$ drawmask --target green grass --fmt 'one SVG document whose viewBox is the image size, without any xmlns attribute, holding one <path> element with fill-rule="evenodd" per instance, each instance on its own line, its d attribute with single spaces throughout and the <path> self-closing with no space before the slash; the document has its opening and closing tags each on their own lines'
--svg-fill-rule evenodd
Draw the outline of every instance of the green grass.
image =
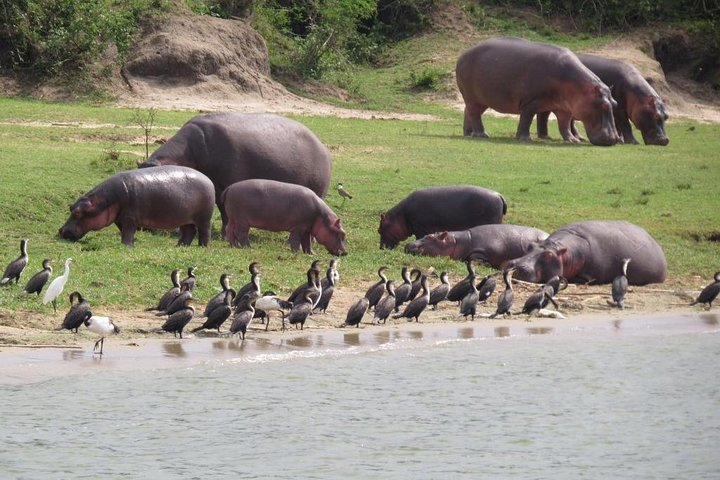
<svg viewBox="0 0 720 480">
<path fill-rule="evenodd" d="M 591 219 L 624 219 L 646 228 L 661 244 L 668 258 L 670 277 L 682 280 L 696 274 L 708 278 L 718 269 L 720 246 L 715 240 L 720 229 L 720 126 L 673 120 L 668 126 L 669 147 L 621 146 L 606 148 L 547 141 L 524 143 L 513 140 L 516 119 L 487 117 L 485 126 L 493 138 L 483 141 L 461 137 L 461 113 L 439 121 L 370 120 L 298 117 L 332 149 L 334 165 L 331 187 L 341 181 L 356 198 L 343 204 L 333 188 L 326 200 L 342 219 L 347 232 L 349 255 L 340 260 L 343 287 L 363 289 L 376 278 L 375 272 L 381 264 L 389 264 L 394 279 L 403 264 L 450 270 L 456 279 L 465 273 L 462 263 L 444 259 L 406 256 L 400 248 L 393 251 L 379 250 L 378 215 L 419 187 L 469 183 L 497 190 L 505 196 L 510 207 L 505 222 L 531 225 L 550 231 L 572 221 Z M 140 128 L 129 124 L 134 111 L 88 105 L 39 102 L 0 98 L 0 268 L 18 256 L 20 237 L 29 237 L 30 264 L 18 287 L 0 288 L 0 306 L 13 310 L 42 310 L 38 300 L 17 294 L 45 257 L 53 258 L 57 275 L 66 257 L 75 258 L 65 294 L 77 289 L 95 305 L 132 309 L 152 306 L 169 284 L 169 270 L 197 264 L 199 280 L 197 296 L 203 302 L 216 293 L 221 272 L 234 274 L 233 285 L 245 284 L 249 261 L 258 260 L 263 266 L 263 288 L 287 293 L 303 280 L 313 256 L 291 253 L 284 242 L 288 235 L 251 231 L 252 249 L 233 249 L 219 238 L 220 217 L 215 217 L 213 241 L 209 248 L 176 248 L 173 234 L 138 232 L 134 248 L 122 246 L 116 227 L 93 232 L 77 243 L 62 241 L 55 235 L 68 216 L 68 207 L 78 196 L 120 169 L 131 167 L 144 151 Z M 159 112 L 155 136 L 170 136 L 195 112 Z M 330 255 L 319 245 L 315 247 L 318 258 L 329 259 Z M 90 123 L 91 128 L 82 128 L 72 122 Z"/>
</svg>

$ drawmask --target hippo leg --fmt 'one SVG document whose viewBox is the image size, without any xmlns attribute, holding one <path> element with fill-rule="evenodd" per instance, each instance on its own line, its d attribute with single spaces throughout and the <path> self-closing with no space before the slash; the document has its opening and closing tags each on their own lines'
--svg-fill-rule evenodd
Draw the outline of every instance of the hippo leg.
<svg viewBox="0 0 720 480">
<path fill-rule="evenodd" d="M 536 114 L 536 109 L 534 105 L 529 105 L 522 109 L 516 133 L 516 139 L 529 141 L 532 140 L 530 134 L 530 127 L 534 118 Z"/>
<path fill-rule="evenodd" d="M 124 221 L 121 223 L 116 222 L 116 224 L 120 230 L 121 234 L 122 243 L 128 246 L 132 246 L 134 243 L 134 235 L 137 230 L 137 226 L 132 222 L 128 221 Z"/>
<path fill-rule="evenodd" d="M 227 226 L 227 234 L 226 238 L 233 247 L 245 248 L 250 247 L 249 232 L 249 225 L 243 224 L 239 224 L 234 221 L 230 221 Z"/>
<path fill-rule="evenodd" d="M 574 120 L 571 120 L 570 125 L 570 131 L 572 135 L 576 138 L 578 142 L 582 142 L 587 141 L 582 137 L 581 137 L 577 129 L 576 124 Z"/>
<path fill-rule="evenodd" d="M 312 241 L 313 239 L 309 231 L 306 231 L 301 234 L 300 240 L 303 252 L 309 254 L 314 254 L 312 247 Z"/>
<path fill-rule="evenodd" d="M 221 238 L 227 238 L 226 235 L 227 232 L 228 218 L 227 214 L 221 201 L 220 200 L 220 195 L 216 193 L 216 204 L 220 212 L 222 224 L 221 231 Z"/>
<path fill-rule="evenodd" d="M 629 120 L 625 112 L 617 109 L 614 112 L 616 128 L 623 140 L 623 143 L 628 144 L 638 144 L 638 142 L 633 135 L 632 128 L 630 124 Z"/>
<path fill-rule="evenodd" d="M 474 104 L 470 104 L 465 107 L 463 130 L 464 135 L 479 138 L 489 138 L 484 129 L 484 127 L 481 116 L 488 107 L 483 105 Z"/>
<path fill-rule="evenodd" d="M 197 225 L 199 245 L 204 247 L 208 245 L 210 240 L 211 234 L 211 224 L 210 220 L 201 220 Z"/>
<path fill-rule="evenodd" d="M 548 124 L 550 112 L 539 112 L 536 117 L 537 135 L 539 139 L 543 139 L 548 140 L 552 138 L 549 135 L 548 128 Z"/>
<path fill-rule="evenodd" d="M 180 238 L 177 245 L 190 246 L 196 234 L 197 229 L 194 224 L 187 224 L 180 227 Z"/>
<path fill-rule="evenodd" d="M 574 127 L 571 114 L 568 112 L 563 111 L 555 112 L 558 120 L 558 128 L 562 138 L 565 141 L 573 143 L 579 143 L 579 139 L 573 133 Z"/>
<path fill-rule="evenodd" d="M 288 244 L 289 242 L 292 252 L 296 252 L 300 250 L 302 241 L 302 236 L 303 232 L 298 230 L 292 230 L 288 239 Z"/>
</svg>

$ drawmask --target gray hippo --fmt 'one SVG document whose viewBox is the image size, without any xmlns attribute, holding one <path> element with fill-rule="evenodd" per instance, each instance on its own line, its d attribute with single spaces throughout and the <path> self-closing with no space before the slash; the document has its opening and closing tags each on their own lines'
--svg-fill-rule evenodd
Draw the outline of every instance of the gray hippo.
<svg viewBox="0 0 720 480">
<path fill-rule="evenodd" d="M 333 255 L 342 255 L 347 254 L 344 241 L 345 235 L 340 220 L 324 201 L 311 190 L 303 186 L 269 180 L 256 179 L 234 183 L 223 192 L 221 200 L 225 206 L 228 217 L 226 237 L 233 247 L 250 247 L 248 232 L 251 227 L 272 231 L 290 231 L 289 241 L 292 251 L 297 251 L 301 246 L 304 253 L 313 253 L 311 246 L 312 236 Z"/>
<path fill-rule="evenodd" d="M 179 166 L 168 166 L 122 172 L 107 179 L 76 200 L 70 208 L 71 215 L 58 232 L 62 238 L 77 241 L 89 231 L 99 230 L 114 223 L 119 227 L 123 244 L 132 245 L 137 228 L 164 229 L 180 229 L 181 236 L 177 245 L 190 245 L 197 231 L 200 245 L 205 246 L 209 243 L 215 195 L 212 182 L 203 174 L 193 169 Z"/>
<path fill-rule="evenodd" d="M 645 144 L 665 146 L 669 143 L 664 126 L 668 118 L 667 110 L 662 99 L 637 69 L 633 66 L 618 60 L 587 54 L 579 54 L 578 58 L 606 84 L 611 86 L 611 93 L 617 104 L 613 111 L 616 128 L 624 143 L 629 144 L 638 144 L 633 134 L 630 121 L 640 130 Z M 537 115 L 537 129 L 539 138 L 548 138 L 547 123 L 549 112 L 542 112 Z M 571 133 L 577 137 L 577 132 L 571 123 Z"/>
<path fill-rule="evenodd" d="M 502 223 L 503 216 L 507 213 L 507 205 L 503 196 L 497 192 L 483 188 L 469 185 L 433 187 L 417 190 L 401 201 L 385 213 L 381 214 L 378 232 L 381 238 L 379 247 L 392 249 L 401 241 L 412 235 L 419 238 L 431 233 L 447 230 L 455 231 L 470 228 L 478 225 Z"/>
<path fill-rule="evenodd" d="M 663 282 L 667 274 L 667 262 L 662 248 L 643 228 L 625 221 L 606 221 L 597 220 L 572 223 L 557 230 L 545 240 L 533 246 L 528 254 L 508 262 L 506 268 L 516 268 L 515 277 L 521 280 L 537 283 L 544 283 L 556 275 L 566 278 L 573 283 L 609 284 L 621 271 L 623 259 L 631 259 L 627 273 L 628 282 L 632 285 L 640 285 Z"/>
<path fill-rule="evenodd" d="M 253 114 L 224 113 L 198 116 L 191 119 L 171 138 L 153 153 L 141 167 L 150 167 L 160 165 L 180 165 L 193 168 L 207 175 L 215 186 L 216 203 L 220 209 L 224 233 L 228 218 L 220 201 L 221 194 L 229 186 L 239 181 L 258 178 L 274 180 L 306 186 L 322 198 L 327 194 L 331 173 L 331 159 L 329 151 L 307 127 L 293 120 L 281 116 L 269 114 Z"/>
<path fill-rule="evenodd" d="M 479 225 L 464 231 L 446 231 L 429 234 L 424 237 L 406 245 L 404 250 L 408 253 L 432 256 L 447 256 L 456 260 L 474 260 L 489 265 L 494 268 L 502 269 L 507 261 L 523 256 L 530 250 L 532 244 L 544 240 L 549 236 L 547 232 L 531 227 L 507 224 Z"/>
<path fill-rule="evenodd" d="M 569 131 L 571 119 L 575 118 L 583 122 L 590 142 L 595 145 L 609 146 L 616 144 L 619 140 L 612 113 L 616 103 L 612 98 L 609 87 L 579 61 L 576 55 L 566 48 L 516 38 L 502 37 L 483 41 L 461 54 L 456 65 L 457 84 L 465 102 L 465 110 L 463 131 L 466 136 L 487 137 L 481 116 L 489 107 L 501 113 L 521 114 L 515 138 L 530 140 L 529 129 L 536 112 L 555 111 L 561 131 Z"/>
</svg>

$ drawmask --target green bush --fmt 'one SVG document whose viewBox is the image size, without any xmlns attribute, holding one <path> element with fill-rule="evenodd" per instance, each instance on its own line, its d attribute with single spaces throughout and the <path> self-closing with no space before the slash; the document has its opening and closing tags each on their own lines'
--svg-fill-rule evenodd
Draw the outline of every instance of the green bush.
<svg viewBox="0 0 720 480">
<path fill-rule="evenodd" d="M 440 90 L 443 82 L 449 75 L 445 70 L 433 67 L 425 69 L 419 73 L 413 71 L 410 75 L 411 87 L 417 90 L 427 90 L 436 91 Z"/>
</svg>

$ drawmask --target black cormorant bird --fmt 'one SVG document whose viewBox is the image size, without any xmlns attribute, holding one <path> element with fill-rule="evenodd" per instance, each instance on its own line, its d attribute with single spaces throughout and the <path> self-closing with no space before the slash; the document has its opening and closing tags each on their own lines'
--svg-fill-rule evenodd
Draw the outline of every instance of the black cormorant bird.
<svg viewBox="0 0 720 480">
<path fill-rule="evenodd" d="M 627 267 L 631 260 L 629 257 L 622 260 L 621 274 L 613 279 L 611 291 L 614 305 L 620 309 L 624 309 L 624 298 L 628 290 Z"/>
<path fill-rule="evenodd" d="M 448 273 L 444 270 L 440 275 L 441 283 L 430 291 L 430 296 L 429 305 L 432 306 L 433 310 L 437 310 L 437 304 L 446 299 L 450 288 L 448 277 Z"/>
<path fill-rule="evenodd" d="M 217 305 L 217 304 L 208 312 L 206 308 L 206 314 L 207 320 L 200 326 L 195 328 L 190 332 L 193 333 L 205 329 L 217 329 L 219 334 L 222 325 L 230 316 L 232 312 L 232 308 L 231 303 L 235 295 L 234 289 L 229 288 L 221 293 L 223 296 L 221 304 Z"/>
<path fill-rule="evenodd" d="M 259 265 L 258 262 L 253 262 L 248 265 L 248 270 L 251 276 L 249 282 L 240 288 L 233 302 L 233 306 L 237 306 L 237 305 L 243 297 L 244 295 L 249 293 L 254 292 L 260 293 Z"/>
<path fill-rule="evenodd" d="M 364 315 L 367 311 L 369 307 L 369 302 L 368 298 L 364 297 L 354 303 L 350 308 L 347 313 L 345 321 L 342 327 L 349 326 L 353 326 L 358 327 Z"/>
<path fill-rule="evenodd" d="M 319 300 L 313 309 L 316 311 L 325 313 L 333 296 L 336 283 L 336 278 L 340 278 L 336 275 L 336 271 L 333 267 L 334 259 L 326 272 L 326 278 L 322 279 L 321 284 L 322 293 Z"/>
<path fill-rule="evenodd" d="M 365 298 L 367 298 L 369 307 L 367 308 L 374 308 L 383 296 L 386 288 L 386 284 L 388 280 L 385 273 L 388 268 L 387 266 L 382 266 L 378 269 L 377 273 L 380 278 L 380 280 L 367 289 L 365 294 Z"/>
<path fill-rule="evenodd" d="M 386 288 L 387 294 L 378 303 L 375 308 L 374 314 L 373 323 L 378 323 L 381 321 L 385 324 L 387 319 L 395 308 L 395 293 L 393 281 L 389 280 L 386 284 Z"/>
<path fill-rule="evenodd" d="M 189 266 L 187 271 L 189 275 L 181 281 L 181 289 L 184 285 L 187 291 L 192 292 L 196 285 L 196 274 L 195 276 L 196 267 L 193 265 Z"/>
<path fill-rule="evenodd" d="M 29 239 L 23 238 L 20 243 L 20 251 L 21 253 L 19 257 L 13 261 L 9 263 L 5 269 L 2 279 L 0 279 L 0 285 L 5 285 L 14 280 L 16 284 L 17 284 L 23 271 L 26 267 L 28 262 L 27 244 Z"/>
<path fill-rule="evenodd" d="M 485 303 L 490 296 L 492 295 L 496 288 L 497 283 L 496 279 L 495 274 L 489 274 L 491 275 L 486 275 L 476 287 L 478 291 L 478 303 Z"/>
<path fill-rule="evenodd" d="M 465 261 L 468 274 L 465 278 L 460 281 L 453 286 L 448 293 L 447 300 L 453 302 L 459 302 L 470 292 L 471 288 L 469 284 L 470 278 L 475 278 L 475 273 L 474 268 L 472 264 L 472 260 L 469 259 Z"/>
<path fill-rule="evenodd" d="M 24 289 L 27 294 L 36 293 L 38 297 L 51 275 L 53 270 L 51 266 L 52 260 L 47 258 L 42 261 L 42 269 L 29 279 Z"/>
<path fill-rule="evenodd" d="M 567 281 L 562 277 L 556 275 L 549 280 L 532 294 L 529 296 L 524 305 L 521 313 L 526 314 L 531 314 L 543 309 L 551 302 L 556 309 L 559 307 L 553 298 L 559 291 L 567 286 Z"/>
<path fill-rule="evenodd" d="M 408 297 L 412 288 L 412 283 L 406 266 L 403 266 L 401 270 L 401 275 L 403 282 L 395 288 L 395 295 L 396 301 L 395 308 L 395 312 L 399 311 L 400 306 L 408 300 Z"/>
<path fill-rule="evenodd" d="M 720 270 L 714 274 L 714 282 L 710 284 L 703 288 L 697 299 L 693 301 L 690 305 L 694 305 L 700 303 L 704 304 L 708 304 L 707 308 L 708 310 L 712 308 L 712 303 L 717 297 L 720 292 Z"/>
<path fill-rule="evenodd" d="M 93 315 L 91 311 L 89 303 L 85 300 L 79 292 L 73 291 L 69 296 L 71 306 L 70 309 L 65 316 L 61 326 L 58 330 L 66 329 L 73 330 L 77 333 L 80 326 L 81 326 Z"/>
<path fill-rule="evenodd" d="M 194 318 L 195 309 L 189 304 L 193 299 L 190 295 L 184 298 L 182 307 L 175 311 L 174 313 L 170 314 L 165 322 L 161 327 L 161 329 L 167 332 L 172 332 L 176 338 L 178 334 L 182 340 L 182 333 L 185 326 Z"/>
<path fill-rule="evenodd" d="M 155 315 L 158 316 L 171 315 L 184 307 L 186 299 L 192 298 L 192 293 L 187 290 L 187 285 L 181 285 L 181 291 L 170 303 L 165 310 L 160 311 Z"/>
<path fill-rule="evenodd" d="M 304 329 L 304 324 L 308 316 L 312 313 L 313 306 L 312 291 L 305 291 L 303 298 L 300 302 L 293 304 L 292 308 L 285 318 L 283 318 L 283 331 L 285 328 L 285 319 L 287 319 L 288 323 L 295 325 L 296 329 L 299 323 L 301 330 Z"/>
<path fill-rule="evenodd" d="M 422 273 L 418 268 L 413 268 L 410 273 L 411 281 L 412 282 L 411 289 L 406 301 L 410 301 L 416 298 L 421 289 L 421 279 Z"/>
<path fill-rule="evenodd" d="M 469 293 L 462 299 L 460 305 L 459 312 L 465 319 L 469 316 L 471 316 L 471 320 L 474 321 L 477 306 L 479 299 L 479 292 L 475 284 L 474 279 L 470 279 L 470 285 L 471 289 Z"/>
<path fill-rule="evenodd" d="M 239 333 L 243 341 L 247 331 L 254 317 L 255 309 L 250 298 L 250 294 L 245 294 L 239 303 L 232 321 L 230 329 L 230 333 L 233 334 Z"/>
<path fill-rule="evenodd" d="M 416 322 L 419 322 L 419 317 L 429 304 L 430 291 L 429 289 L 427 276 L 423 274 L 421 277 L 421 285 L 423 294 L 409 303 L 401 314 L 393 315 L 395 319 L 403 317 L 407 318 L 409 322 L 414 318 Z"/>
<path fill-rule="evenodd" d="M 232 289 L 230 289 L 229 282 L 231 275 L 224 273 L 220 276 L 219 280 L 222 290 L 211 299 L 207 303 L 203 313 L 203 317 L 208 317 L 210 312 L 219 306 L 224 305 L 226 297 L 226 292 L 231 290 L 234 298 L 236 292 Z"/>
<path fill-rule="evenodd" d="M 494 318 L 499 315 L 511 314 L 510 309 L 512 307 L 514 300 L 514 294 L 512 286 L 512 275 L 515 270 L 515 268 L 503 270 L 503 277 L 506 288 L 504 292 L 499 296 L 496 312 L 490 315 L 489 318 Z"/>
<path fill-rule="evenodd" d="M 319 276 L 321 272 L 320 267 L 320 260 L 314 260 L 311 265 L 306 274 L 307 276 L 307 282 L 297 287 L 292 293 L 286 301 L 295 303 L 303 300 L 305 290 L 312 292 L 313 305 L 316 305 L 322 292 L 322 288 Z"/>
<path fill-rule="evenodd" d="M 159 301 L 157 306 L 146 309 L 146 311 L 162 311 L 166 310 L 169 305 L 179 294 L 181 290 L 180 286 L 179 277 L 180 269 L 173 269 L 170 275 L 171 282 L 173 286 L 164 293 Z"/>
</svg>

